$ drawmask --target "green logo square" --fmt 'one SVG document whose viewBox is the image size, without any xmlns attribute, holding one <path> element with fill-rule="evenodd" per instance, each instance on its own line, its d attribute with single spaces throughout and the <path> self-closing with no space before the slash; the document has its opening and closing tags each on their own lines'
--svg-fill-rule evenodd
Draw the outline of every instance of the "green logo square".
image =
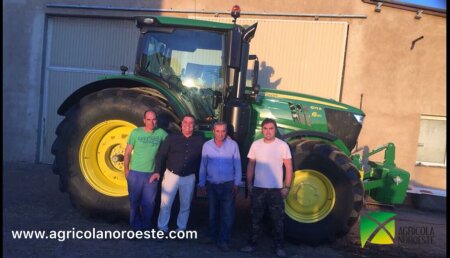
<svg viewBox="0 0 450 258">
<path fill-rule="evenodd" d="M 395 222 L 394 218 L 396 214 L 388 212 L 370 212 L 362 215 L 360 225 L 360 234 L 361 246 L 364 247 L 367 241 L 373 244 L 393 244 L 395 236 Z"/>
</svg>

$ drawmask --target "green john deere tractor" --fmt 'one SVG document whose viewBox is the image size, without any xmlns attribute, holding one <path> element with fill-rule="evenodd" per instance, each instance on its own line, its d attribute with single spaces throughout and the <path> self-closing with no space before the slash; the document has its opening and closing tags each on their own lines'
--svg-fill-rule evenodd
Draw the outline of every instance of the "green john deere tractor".
<svg viewBox="0 0 450 258">
<path fill-rule="evenodd" d="M 135 18 L 140 32 L 134 74 L 126 75 L 127 67 L 121 67 L 122 75 L 104 77 L 80 88 L 67 98 L 58 110 L 58 114 L 65 117 L 56 130 L 57 138 L 52 147 L 52 152 L 55 156 L 53 171 L 60 176 L 60 189 L 68 192 L 72 202 L 75 206 L 89 215 L 111 219 L 128 216 L 127 186 L 123 171 L 124 152 L 128 135 L 133 128 L 141 126 L 144 109 L 153 108 L 158 112 L 158 125 L 170 132 L 178 131 L 180 119 L 184 114 L 191 113 L 197 118 L 199 130 L 208 138 L 212 138 L 211 127 L 214 121 L 226 121 L 231 127 L 231 135 L 240 145 L 244 169 L 246 161 L 245 157 L 252 142 L 262 137 L 260 123 L 266 117 L 275 118 L 279 126 L 278 136 L 291 146 L 294 166 L 294 175 L 292 187 L 285 202 L 286 220 L 285 230 L 288 237 L 312 244 L 333 241 L 337 237 L 344 236 L 358 220 L 363 206 L 365 192 L 380 203 L 399 204 L 403 202 L 409 181 L 409 174 L 395 165 L 395 145 L 388 144 L 371 152 L 366 148 L 353 154 L 365 115 L 360 109 L 332 100 L 286 91 L 260 89 L 257 82 L 259 66 L 258 57 L 249 54 L 250 41 L 254 36 L 258 24 L 246 27 L 237 25 L 179 18 L 150 16 Z M 248 60 L 254 60 L 252 84 L 246 87 Z M 385 150 L 385 159 L 383 163 L 369 161 L 369 155 Z"/>
</svg>

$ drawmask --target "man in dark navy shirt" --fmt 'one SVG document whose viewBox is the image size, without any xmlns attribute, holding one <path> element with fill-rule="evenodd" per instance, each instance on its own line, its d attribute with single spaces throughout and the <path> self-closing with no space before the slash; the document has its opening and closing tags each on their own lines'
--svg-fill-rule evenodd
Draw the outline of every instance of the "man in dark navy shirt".
<svg viewBox="0 0 450 258">
<path fill-rule="evenodd" d="M 200 134 L 194 133 L 195 119 L 192 115 L 188 114 L 183 117 L 181 125 L 181 133 L 169 135 L 162 144 L 156 157 L 155 172 L 160 174 L 164 170 L 164 177 L 162 183 L 160 213 L 158 219 L 158 229 L 168 233 L 168 225 L 170 218 L 171 208 L 177 192 L 179 190 L 180 202 L 180 208 L 177 219 L 177 230 L 185 230 L 188 222 L 191 202 L 193 196 L 195 185 L 195 175 L 199 170 L 201 158 L 202 146 L 205 141 L 204 137 Z"/>
</svg>

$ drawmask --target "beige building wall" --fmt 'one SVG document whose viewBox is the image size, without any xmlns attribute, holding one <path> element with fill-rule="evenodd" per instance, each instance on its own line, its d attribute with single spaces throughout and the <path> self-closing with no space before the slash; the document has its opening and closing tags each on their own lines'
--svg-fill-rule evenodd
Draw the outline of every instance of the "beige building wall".
<svg viewBox="0 0 450 258">
<path fill-rule="evenodd" d="M 319 18 L 319 21 L 331 21 L 348 22 L 349 26 L 346 56 L 341 93 L 341 101 L 359 108 L 362 94 L 362 109 L 367 114 L 359 141 L 359 146 L 367 145 L 371 150 L 392 141 L 396 146 L 396 164 L 411 173 L 411 184 L 442 189 L 446 189 L 446 167 L 427 167 L 415 165 L 421 115 L 446 116 L 446 18 L 422 13 L 422 19 L 415 19 L 415 12 L 385 6 L 381 6 L 381 12 L 374 12 L 375 5 L 365 3 L 359 0 L 317 0 L 313 1 L 303 0 L 291 0 L 279 1 L 259 0 L 235 1 L 231 2 L 218 0 L 193 0 L 175 4 L 171 1 L 162 2 L 161 8 L 194 9 L 200 11 L 228 11 L 234 3 L 240 5 L 242 12 L 265 13 L 332 14 L 364 15 L 368 18 Z M 241 18 L 254 18 L 315 21 L 314 17 L 265 16 L 252 15 L 242 15 Z M 371 159 L 382 161 L 383 157 L 380 153 Z M 424 38 L 416 42 L 415 47 L 411 49 L 412 42 L 422 36 Z M 186 14 L 170 13 L 163 15 L 193 16 Z M 196 16 L 211 17 L 215 15 L 197 13 Z M 259 37 L 257 32 L 255 38 Z"/>
<path fill-rule="evenodd" d="M 429 15 L 425 15 L 419 20 L 414 18 L 414 12 L 387 7 L 382 7 L 381 12 L 374 12 L 374 5 L 358 2 L 358 11 L 368 14 L 367 20 L 352 21 L 350 25 L 346 69 L 344 77 L 343 97 L 342 101 L 354 105 L 358 105 L 360 98 L 360 94 L 364 94 L 362 108 L 367 115 L 360 139 L 360 144 L 376 147 L 390 141 L 396 144 L 396 164 L 410 172 L 413 185 L 446 189 L 446 168 L 415 166 L 421 115 L 446 116 L 446 18 Z M 412 41 L 422 36 L 425 37 L 416 43 L 411 50 Z M 380 154 L 379 160 L 383 159 Z"/>
</svg>

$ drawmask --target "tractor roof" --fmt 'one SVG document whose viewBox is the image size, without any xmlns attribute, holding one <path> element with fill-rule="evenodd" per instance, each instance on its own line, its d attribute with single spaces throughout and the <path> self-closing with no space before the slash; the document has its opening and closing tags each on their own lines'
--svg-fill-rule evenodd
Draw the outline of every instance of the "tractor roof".
<svg viewBox="0 0 450 258">
<path fill-rule="evenodd" d="M 233 24 L 215 22 L 202 20 L 198 20 L 185 18 L 172 17 L 160 16 L 137 16 L 136 19 L 136 26 L 140 28 L 146 27 L 159 26 L 166 27 L 164 26 L 170 27 L 174 26 L 179 27 L 200 28 L 204 29 L 225 30 L 229 30 L 237 26 Z"/>
</svg>

